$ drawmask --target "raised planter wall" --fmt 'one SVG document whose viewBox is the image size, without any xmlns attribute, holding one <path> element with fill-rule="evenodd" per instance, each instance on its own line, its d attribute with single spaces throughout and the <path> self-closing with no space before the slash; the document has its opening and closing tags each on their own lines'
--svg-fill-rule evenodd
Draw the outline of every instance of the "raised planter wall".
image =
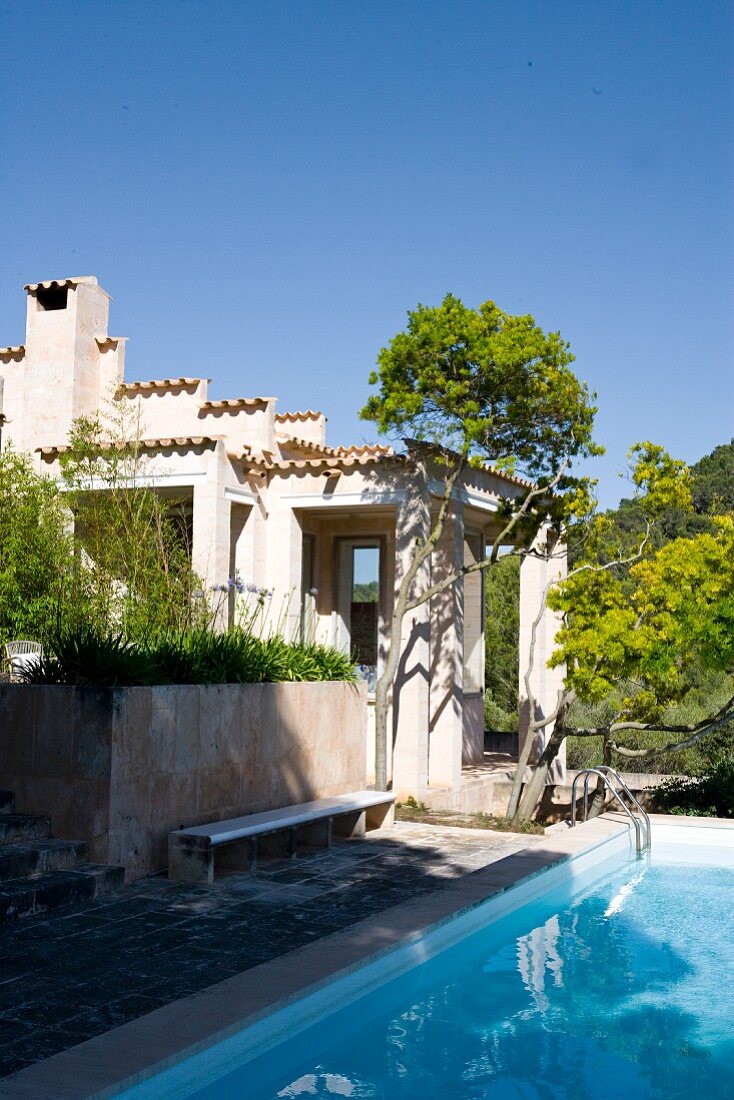
<svg viewBox="0 0 734 1100">
<path fill-rule="evenodd" d="M 51 815 L 57 836 L 87 841 L 90 860 L 125 865 L 128 880 L 166 868 L 168 832 L 173 829 L 364 788 L 365 782 L 366 686 L 332 682 L 102 689 L 0 684 L 0 786 L 13 790 L 20 811 Z"/>
</svg>

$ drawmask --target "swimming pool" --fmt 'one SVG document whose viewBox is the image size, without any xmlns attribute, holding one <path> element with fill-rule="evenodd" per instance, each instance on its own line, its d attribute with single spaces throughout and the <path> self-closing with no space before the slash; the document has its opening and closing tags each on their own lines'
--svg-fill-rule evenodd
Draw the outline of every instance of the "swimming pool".
<svg viewBox="0 0 734 1100">
<path fill-rule="evenodd" d="M 731 912 L 734 866 L 733 831 L 672 825 L 657 832 L 652 857 L 597 867 L 500 916 L 421 966 L 415 966 L 368 994 L 351 1002 L 334 985 L 334 1014 L 291 1036 L 287 1043 L 231 1068 L 217 1046 L 162 1075 L 124 1093 L 129 1100 L 152 1096 L 191 1096 L 201 1100 L 280 1100 L 299 1097 L 372 1097 L 376 1100 L 567 1100 L 587 1097 L 665 1100 L 704 1095 L 707 1100 L 730 1100 L 734 1093 L 734 943 Z"/>
</svg>

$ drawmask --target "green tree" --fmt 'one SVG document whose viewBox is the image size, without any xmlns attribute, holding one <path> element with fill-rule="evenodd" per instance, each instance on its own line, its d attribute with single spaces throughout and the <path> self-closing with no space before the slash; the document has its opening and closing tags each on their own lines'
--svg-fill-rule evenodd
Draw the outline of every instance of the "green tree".
<svg viewBox="0 0 734 1100">
<path fill-rule="evenodd" d="M 599 561 L 631 556 L 646 534 L 648 549 L 660 548 L 676 538 L 689 538 L 702 533 L 715 531 L 712 515 L 734 511 L 734 442 L 717 447 L 690 468 L 690 501 L 687 506 L 663 508 L 650 527 L 645 504 L 639 496 L 623 499 L 617 508 L 604 512 L 605 533 L 599 548 Z M 519 588 L 514 577 L 500 570 L 491 570 L 487 578 L 487 646 L 486 677 L 488 708 L 496 709 L 493 699 L 500 701 L 498 680 L 508 682 L 507 669 L 517 665 L 518 634 L 503 629 L 501 623 L 518 619 Z M 722 703 L 732 694 L 730 677 L 723 671 L 691 666 L 684 672 L 690 686 L 684 700 L 672 705 L 666 713 L 671 721 L 690 724 L 706 716 L 713 700 Z M 629 732 L 625 739 L 628 748 L 649 748 L 654 750 L 654 771 L 685 771 L 696 775 L 708 766 L 704 740 L 674 754 L 663 753 L 664 737 L 641 732 L 636 737 Z M 612 718 L 625 691 L 617 687 L 608 699 L 572 704 L 569 715 L 569 729 L 602 726 Z M 572 767 L 583 767 L 602 759 L 602 739 L 578 739 L 570 733 L 569 762 Z M 587 554 L 590 532 L 588 525 L 580 524 L 569 532 L 569 560 L 573 566 Z M 629 768 L 651 769 L 646 759 L 629 758 L 622 762 Z M 501 705 L 505 711 L 517 709 L 505 699 Z M 619 766 L 621 758 L 613 755 L 612 763 Z M 600 520 L 596 526 L 595 537 L 599 540 Z M 628 576 L 627 587 L 631 588 L 632 581 Z"/>
<path fill-rule="evenodd" d="M 61 609 L 70 599 L 73 586 L 73 561 L 68 525 L 69 518 L 55 483 L 34 473 L 29 455 L 17 453 L 8 448 L 0 454 L 0 636 L 3 640 L 25 638 L 44 641 L 54 629 Z"/>
<path fill-rule="evenodd" d="M 437 307 L 419 306 L 408 314 L 408 325 L 378 355 L 378 367 L 369 380 L 377 388 L 360 415 L 377 424 L 380 433 L 409 436 L 406 453 L 413 471 L 412 483 L 417 494 L 416 519 L 430 516 L 431 482 L 440 481 L 436 516 L 417 526 L 393 606 L 386 659 L 376 687 L 376 784 L 381 790 L 387 786 L 388 700 L 398 668 L 403 621 L 408 612 L 448 588 L 466 573 L 496 564 L 502 546 L 513 543 L 527 549 L 544 523 L 560 527 L 570 514 L 587 509 L 588 485 L 570 474 L 572 460 L 597 452 L 591 436 L 595 410 L 588 389 L 569 368 L 574 356 L 558 332 L 545 334 L 529 315 L 515 316 L 503 312 L 491 300 L 472 310 L 451 294 Z M 467 467 L 485 464 L 530 478 L 534 484 L 505 506 L 502 528 L 486 559 L 455 572 L 439 584 L 425 586 L 423 570 L 444 530 L 454 492 Z"/>
<path fill-rule="evenodd" d="M 628 557 L 606 515 L 588 519 L 579 556 L 567 579 L 549 588 L 546 595 L 548 606 L 564 615 L 557 648 L 549 663 L 566 667 L 565 685 L 541 759 L 521 796 L 523 760 L 521 755 L 508 814 L 523 819 L 533 812 L 556 754 L 566 735 L 602 737 L 604 763 L 611 763 L 613 752 L 624 758 L 648 759 L 658 752 L 685 749 L 725 726 L 734 718 L 734 696 L 712 702 L 704 716 L 693 722 L 681 721 L 675 716 L 695 692 L 697 670 L 734 671 L 734 517 L 713 517 L 711 529 L 657 546 L 651 535 L 661 517 L 673 510 L 692 511 L 691 476 L 685 464 L 671 459 L 661 448 L 648 443 L 633 447 L 633 479 L 639 493 L 634 501 L 645 519 L 646 531 L 636 551 Z M 604 704 L 605 715 L 600 723 L 582 729 L 573 725 L 572 706 L 577 700 L 587 704 Z M 644 747 L 627 743 L 643 734 L 667 738 L 666 744 Z"/>
</svg>

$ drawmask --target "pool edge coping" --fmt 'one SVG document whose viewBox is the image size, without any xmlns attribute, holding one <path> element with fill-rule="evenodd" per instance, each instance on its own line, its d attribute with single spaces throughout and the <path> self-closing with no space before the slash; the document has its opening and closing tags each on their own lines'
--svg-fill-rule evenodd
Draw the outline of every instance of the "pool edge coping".
<svg viewBox="0 0 734 1100">
<path fill-rule="evenodd" d="M 8 1100 L 44 1100 L 109 1100 L 287 1008 L 350 974 L 417 941 L 512 888 L 532 880 L 629 833 L 629 821 L 621 815 L 608 814 L 570 830 L 549 833 L 539 841 L 452 881 L 442 888 L 390 908 L 277 958 L 245 971 L 20 1070 L 0 1080 L 0 1095 Z M 717 819 L 689 819 L 665 816 L 664 821 L 678 825 L 698 821 L 716 827 Z"/>
</svg>

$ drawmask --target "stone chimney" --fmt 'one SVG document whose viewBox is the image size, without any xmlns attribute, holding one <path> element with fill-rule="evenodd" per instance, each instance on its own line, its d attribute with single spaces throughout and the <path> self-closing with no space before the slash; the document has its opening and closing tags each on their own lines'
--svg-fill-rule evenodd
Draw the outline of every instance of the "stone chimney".
<svg viewBox="0 0 734 1100">
<path fill-rule="evenodd" d="M 22 367 L 22 396 L 18 403 L 21 423 L 16 425 L 13 434 L 15 447 L 32 451 L 43 445 L 58 445 L 65 443 L 74 418 L 82 416 L 93 416 L 106 399 L 110 398 L 123 377 L 124 338 L 108 337 L 109 296 L 98 284 L 95 276 L 85 276 L 26 285 L 27 299 L 26 341 Z"/>
</svg>

